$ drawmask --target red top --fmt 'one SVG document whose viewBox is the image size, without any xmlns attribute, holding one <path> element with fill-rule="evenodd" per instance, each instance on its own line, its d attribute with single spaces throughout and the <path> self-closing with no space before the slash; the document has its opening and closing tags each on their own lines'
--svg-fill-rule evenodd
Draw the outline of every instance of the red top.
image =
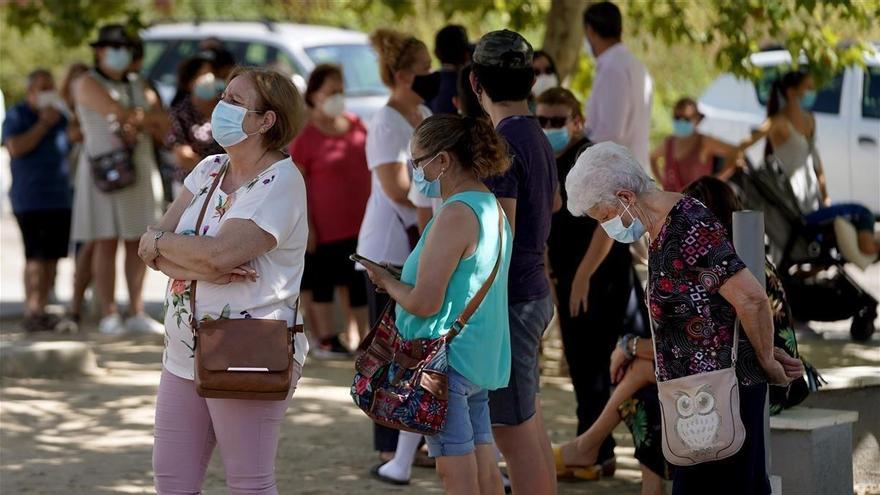
<svg viewBox="0 0 880 495">
<path fill-rule="evenodd" d="M 674 138 L 670 136 L 665 140 L 665 166 L 663 174 L 663 187 L 665 191 L 676 192 L 681 192 L 689 185 L 696 180 L 706 176 L 712 175 L 713 162 L 711 156 L 704 161 L 700 162 L 700 152 L 702 148 L 702 142 L 697 143 L 689 154 L 679 159 L 675 159 L 674 146 Z M 700 141 L 703 139 L 700 135 Z"/>
<path fill-rule="evenodd" d="M 371 176 L 367 166 L 365 149 L 367 129 L 356 115 L 345 113 L 351 125 L 345 134 L 335 136 L 327 135 L 309 121 L 289 147 L 290 156 L 303 172 L 308 196 L 308 212 L 314 227 L 317 243 L 321 244 L 357 238 L 371 188 Z"/>
</svg>

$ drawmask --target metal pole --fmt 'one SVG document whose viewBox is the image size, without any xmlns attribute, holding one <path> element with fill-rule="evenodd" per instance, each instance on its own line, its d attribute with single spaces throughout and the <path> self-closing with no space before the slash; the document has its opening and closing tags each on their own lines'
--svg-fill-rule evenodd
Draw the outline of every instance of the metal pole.
<svg viewBox="0 0 880 495">
<path fill-rule="evenodd" d="M 734 212 L 732 225 L 734 246 L 739 256 L 762 286 L 766 284 L 764 268 L 765 267 L 764 220 L 762 211 L 743 210 Z"/>
<path fill-rule="evenodd" d="M 766 287 L 765 270 L 764 217 L 761 211 L 744 210 L 733 213 L 732 230 L 734 246 L 738 255 L 758 281 L 762 287 Z M 768 476 L 771 474 L 770 430 L 769 423 L 769 393 L 765 396 L 764 431 L 765 464 Z"/>
</svg>

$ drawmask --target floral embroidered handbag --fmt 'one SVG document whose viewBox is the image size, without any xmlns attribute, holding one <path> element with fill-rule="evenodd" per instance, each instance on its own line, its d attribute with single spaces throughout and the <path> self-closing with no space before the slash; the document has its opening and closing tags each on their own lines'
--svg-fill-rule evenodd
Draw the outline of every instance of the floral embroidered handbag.
<svg viewBox="0 0 880 495">
<path fill-rule="evenodd" d="M 678 466 L 687 466 L 724 459 L 737 453 L 742 447 L 746 434 L 741 418 L 738 382 L 736 372 L 739 329 L 740 323 L 738 318 L 735 323 L 730 367 L 709 372 L 695 374 L 660 382 L 655 331 L 653 317 L 649 316 L 654 346 L 655 369 L 661 414 L 662 446 L 664 456 L 669 463 Z M 650 307 L 650 289 L 648 295 L 648 307 Z"/>
<path fill-rule="evenodd" d="M 472 298 L 444 336 L 433 339 L 403 340 L 395 324 L 394 300 L 387 305 L 380 318 L 360 347 L 363 352 L 355 364 L 356 372 L 351 389 L 351 395 L 356 405 L 360 408 L 376 423 L 392 428 L 431 436 L 441 431 L 445 423 L 448 404 L 448 363 L 447 350 L 450 343 L 464 328 L 470 318 L 479 307 L 493 284 L 501 264 L 504 239 L 504 214 L 499 204 L 499 252 L 493 269 L 485 282 Z"/>
</svg>

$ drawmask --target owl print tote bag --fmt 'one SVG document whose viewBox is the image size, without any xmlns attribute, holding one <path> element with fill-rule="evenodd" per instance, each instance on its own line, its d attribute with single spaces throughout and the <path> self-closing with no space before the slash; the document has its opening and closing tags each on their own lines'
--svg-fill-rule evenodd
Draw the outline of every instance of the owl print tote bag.
<svg viewBox="0 0 880 495">
<path fill-rule="evenodd" d="M 724 459 L 737 453 L 743 445 L 746 434 L 741 418 L 738 382 L 736 372 L 739 324 L 738 318 L 735 323 L 731 364 L 729 368 L 691 375 L 661 382 L 658 377 L 657 384 L 662 422 L 662 447 L 664 456 L 669 463 L 678 466 L 687 466 Z M 653 336 L 655 371 L 658 375 L 656 338 L 653 319 L 649 317 Z"/>
</svg>

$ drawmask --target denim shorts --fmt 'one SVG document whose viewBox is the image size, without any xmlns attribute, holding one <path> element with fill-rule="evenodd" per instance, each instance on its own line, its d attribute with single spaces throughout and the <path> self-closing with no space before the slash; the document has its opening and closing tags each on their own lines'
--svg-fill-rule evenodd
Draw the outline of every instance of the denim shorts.
<svg viewBox="0 0 880 495">
<path fill-rule="evenodd" d="M 430 457 L 467 455 L 475 451 L 476 445 L 493 443 L 488 402 L 488 391 L 473 384 L 451 367 L 448 367 L 448 384 L 449 396 L 446 422 L 443 429 L 437 435 L 425 437 Z"/>
<path fill-rule="evenodd" d="M 540 346 L 543 335 L 553 317 L 554 307 L 552 297 L 549 295 L 544 298 L 536 300 L 510 304 L 509 309 L 509 319 L 511 350 L 511 367 L 510 380 L 507 387 L 489 392 L 492 425 L 507 426 L 517 426 L 531 419 L 536 412 L 536 397 L 539 391 L 540 380 L 539 359 Z"/>
</svg>

